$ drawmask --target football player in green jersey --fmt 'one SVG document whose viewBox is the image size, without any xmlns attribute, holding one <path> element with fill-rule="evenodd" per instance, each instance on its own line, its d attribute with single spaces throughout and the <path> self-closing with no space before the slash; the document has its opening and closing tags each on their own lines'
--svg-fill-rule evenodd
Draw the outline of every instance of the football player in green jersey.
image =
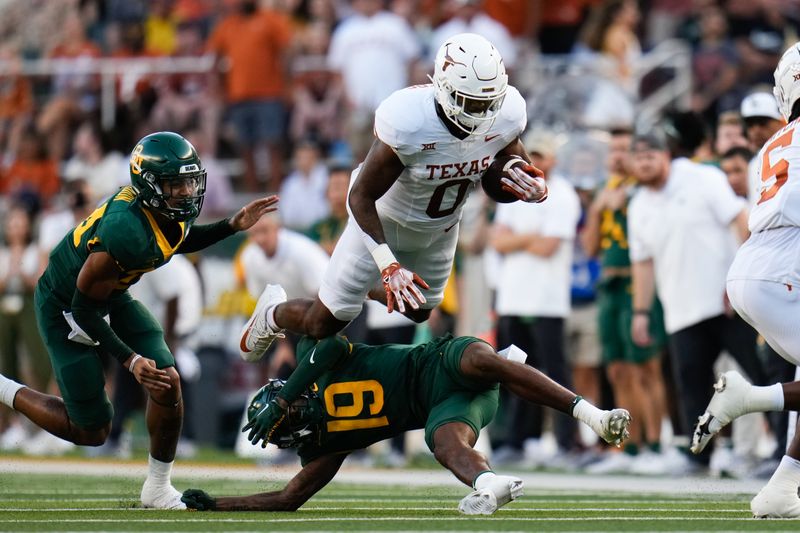
<svg viewBox="0 0 800 533">
<path fill-rule="evenodd" d="M 170 474 L 183 418 L 180 385 L 174 359 L 165 342 L 162 329 L 154 317 L 126 290 L 144 274 L 166 263 L 176 253 L 191 253 L 252 226 L 262 215 L 275 210 L 276 196 L 254 200 L 229 218 L 207 225 L 194 225 L 204 200 L 206 173 L 194 147 L 178 134 L 160 131 L 142 138 L 133 150 L 130 165 L 131 186 L 122 188 L 67 234 L 50 254 L 49 265 L 39 281 L 34 295 L 39 330 L 47 346 L 62 397 L 50 396 L 33 390 L 0 375 L 0 401 L 24 415 L 40 427 L 61 438 L 80 445 L 98 446 L 104 443 L 110 430 L 113 410 L 104 389 L 105 381 L 99 353 L 104 351 L 118 360 L 149 392 L 146 418 L 150 439 L 149 472 L 140 497 L 145 508 L 184 509 L 180 493 L 171 486 Z"/>
<path fill-rule="evenodd" d="M 473 449 L 480 430 L 492 420 L 498 407 L 499 383 L 521 398 L 565 412 L 588 424 L 605 441 L 618 445 L 627 437 L 630 417 L 626 410 L 602 411 L 530 366 L 500 357 L 490 345 L 474 337 L 453 337 L 448 335 L 421 345 L 378 345 L 352 344 L 339 335 L 319 340 L 304 336 L 297 348 L 298 366 L 287 382 L 272 380 L 256 394 L 248 410 L 248 439 L 254 444 L 271 442 L 281 447 L 296 447 L 304 468 L 282 490 L 241 497 L 212 497 L 197 488 L 184 491 L 183 500 L 190 509 L 225 511 L 294 511 L 332 479 L 349 453 L 408 430 L 425 428 L 425 440 L 437 460 L 460 480 L 474 489 L 458 506 L 465 514 L 488 514 L 522 494 L 521 478 L 494 474 L 484 456 Z"/>
</svg>

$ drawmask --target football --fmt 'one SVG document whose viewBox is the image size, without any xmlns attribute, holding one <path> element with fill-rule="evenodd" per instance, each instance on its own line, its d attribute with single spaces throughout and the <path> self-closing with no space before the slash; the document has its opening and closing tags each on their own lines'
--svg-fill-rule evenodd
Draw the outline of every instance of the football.
<svg viewBox="0 0 800 533">
<path fill-rule="evenodd" d="M 481 185 L 486 194 L 493 200 L 499 203 L 511 203 L 519 200 L 515 195 L 502 189 L 501 179 L 504 175 L 503 170 L 504 166 L 513 158 L 517 158 L 517 156 L 502 155 L 495 158 L 491 164 L 483 174 L 481 178 Z"/>
</svg>

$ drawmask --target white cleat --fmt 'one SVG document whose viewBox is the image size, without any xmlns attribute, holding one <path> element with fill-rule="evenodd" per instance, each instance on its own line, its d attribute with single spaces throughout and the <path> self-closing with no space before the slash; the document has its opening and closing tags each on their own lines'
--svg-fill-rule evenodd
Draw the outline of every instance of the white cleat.
<svg viewBox="0 0 800 533">
<path fill-rule="evenodd" d="M 690 449 L 693 454 L 700 454 L 713 436 L 734 419 L 749 412 L 746 407 L 746 401 L 751 385 L 742 375 L 735 371 L 729 371 L 720 375 L 714 386 L 715 392 L 704 414 L 699 417 L 694 429 Z"/>
<path fill-rule="evenodd" d="M 797 486 L 780 486 L 773 483 L 769 483 L 751 500 L 751 510 L 755 518 L 800 518 L 800 497 L 798 497 Z"/>
<path fill-rule="evenodd" d="M 170 485 L 160 485 L 156 486 L 156 484 L 147 479 L 143 486 L 140 499 L 143 507 L 148 508 L 171 510 L 185 510 L 186 506 L 181 500 L 182 493 L 178 491 Z"/>
<path fill-rule="evenodd" d="M 630 413 L 624 409 L 614 409 L 609 411 L 605 411 L 600 419 L 598 424 L 593 425 L 592 429 L 605 441 L 616 446 L 620 446 L 622 442 L 629 437 L 629 428 L 631 421 Z"/>
<path fill-rule="evenodd" d="M 240 355 L 243 360 L 250 362 L 258 361 L 276 338 L 282 338 L 286 336 L 280 331 L 274 332 L 267 323 L 266 316 L 266 309 L 287 300 L 287 296 L 281 285 L 267 285 L 258 300 L 255 310 L 243 328 L 240 337 Z"/>
<path fill-rule="evenodd" d="M 498 509 L 509 502 L 518 498 L 523 495 L 523 480 L 512 476 L 496 476 L 489 485 L 480 490 L 477 490 L 464 497 L 459 504 L 458 508 L 461 513 L 471 515 L 491 515 Z"/>
</svg>

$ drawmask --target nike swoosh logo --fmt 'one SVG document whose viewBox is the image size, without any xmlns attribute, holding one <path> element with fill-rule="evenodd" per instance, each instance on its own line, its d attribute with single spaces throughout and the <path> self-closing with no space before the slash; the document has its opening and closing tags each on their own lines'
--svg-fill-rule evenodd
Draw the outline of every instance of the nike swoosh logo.
<svg viewBox="0 0 800 533">
<path fill-rule="evenodd" d="M 312 351 L 310 358 L 310 364 L 314 364 L 314 357 L 316 349 L 316 345 Z"/>
<path fill-rule="evenodd" d="M 269 403 L 268 403 L 252 418 L 256 418 L 266 411 L 269 406 Z"/>
<path fill-rule="evenodd" d="M 489 142 L 494 139 L 500 136 L 500 134 L 497 134 L 493 135 L 489 135 L 485 136 L 485 142 Z"/>
<path fill-rule="evenodd" d="M 458 224 L 458 221 L 452 225 L 444 230 L 445 233 L 448 232 L 454 227 Z"/>
<path fill-rule="evenodd" d="M 246 345 L 246 339 L 250 332 L 253 324 L 252 318 L 246 330 L 242 335 L 240 339 L 240 350 L 244 353 L 249 353 L 253 350 L 248 349 Z"/>
</svg>

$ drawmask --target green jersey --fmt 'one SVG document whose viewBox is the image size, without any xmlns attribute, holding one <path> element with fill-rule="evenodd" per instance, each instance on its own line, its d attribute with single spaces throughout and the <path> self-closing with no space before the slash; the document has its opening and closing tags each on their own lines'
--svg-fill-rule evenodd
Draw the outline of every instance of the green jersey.
<svg viewBox="0 0 800 533">
<path fill-rule="evenodd" d="M 627 237 L 627 205 L 618 210 L 604 210 L 601 215 L 600 234 L 601 238 L 600 245 L 602 252 L 602 266 L 607 267 L 630 267 L 629 247 Z M 606 185 L 608 189 L 616 189 L 634 184 L 632 179 L 614 175 L 610 177 Z"/>
<path fill-rule="evenodd" d="M 186 237 L 189 227 L 188 222 L 174 222 L 176 230 L 174 235 L 165 235 L 153 215 L 138 202 L 135 190 L 131 187 L 124 187 L 99 207 L 88 217 L 67 234 L 51 253 L 48 266 L 40 280 L 44 294 L 51 295 L 64 310 L 69 309 L 74 293 L 78 275 L 89 254 L 95 251 L 107 252 L 123 272 L 110 301 L 122 294 L 129 287 L 138 281 L 142 275 L 168 262 Z"/>
<path fill-rule="evenodd" d="M 498 388 L 496 383 L 473 382 L 460 374 L 460 357 L 467 345 L 480 340 L 472 337 L 453 338 L 446 336 L 421 345 L 386 345 L 374 346 L 349 343 L 344 337 L 331 337 L 318 342 L 305 336 L 297 347 L 298 368 L 285 386 L 296 390 L 298 383 L 291 383 L 311 373 L 315 363 L 329 366 L 314 381 L 311 390 L 317 393 L 324 414 L 318 441 L 301 445 L 298 452 L 304 464 L 317 457 L 331 453 L 344 453 L 362 448 L 412 429 L 426 428 L 426 433 L 431 433 L 445 422 L 462 421 L 471 425 L 476 433 L 490 421 L 496 411 Z M 459 401 L 443 406 L 445 402 L 458 396 Z M 431 446 L 432 437 L 425 436 Z"/>
</svg>

